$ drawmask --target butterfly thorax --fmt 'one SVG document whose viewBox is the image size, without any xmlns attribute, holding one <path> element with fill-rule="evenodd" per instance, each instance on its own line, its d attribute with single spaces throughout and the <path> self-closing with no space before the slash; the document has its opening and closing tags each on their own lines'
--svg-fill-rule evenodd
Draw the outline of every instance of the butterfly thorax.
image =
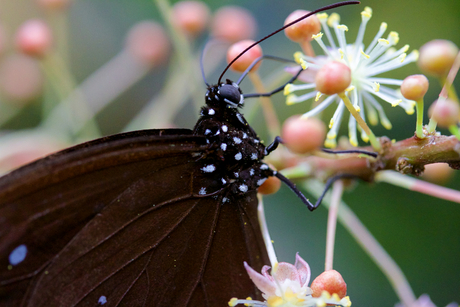
<svg viewBox="0 0 460 307">
<path fill-rule="evenodd" d="M 194 134 L 205 136 L 210 145 L 209 150 L 200 160 L 200 172 L 196 175 L 200 177 L 200 182 L 206 182 L 206 184 L 199 188 L 198 194 L 208 195 L 223 189 L 230 190 L 226 197 L 241 197 L 256 190 L 268 177 L 273 176 L 273 172 L 262 160 L 267 154 L 266 148 L 260 141 L 257 135 L 237 109 L 243 105 L 243 97 L 241 91 L 237 85 L 227 79 L 227 83 L 219 86 L 215 85 L 209 88 L 206 94 L 206 105 L 201 110 L 201 116 L 194 129 Z"/>
</svg>

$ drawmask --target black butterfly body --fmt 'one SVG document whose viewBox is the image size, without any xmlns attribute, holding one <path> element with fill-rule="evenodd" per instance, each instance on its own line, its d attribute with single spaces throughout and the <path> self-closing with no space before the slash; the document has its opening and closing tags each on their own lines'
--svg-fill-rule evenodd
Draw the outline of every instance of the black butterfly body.
<svg viewBox="0 0 460 307">
<path fill-rule="evenodd" d="M 267 154 L 267 150 L 237 108 L 244 102 L 239 86 L 227 80 L 226 84 L 209 87 L 206 96 L 206 104 L 193 131 L 186 129 L 147 130 L 115 135 L 78 145 L 37 161 L 0 178 L 0 306 L 226 306 L 231 296 L 260 298 L 260 294 L 248 277 L 243 266 L 243 260 L 257 270 L 269 263 L 257 216 L 257 187 L 276 173 L 261 161 Z"/>
</svg>

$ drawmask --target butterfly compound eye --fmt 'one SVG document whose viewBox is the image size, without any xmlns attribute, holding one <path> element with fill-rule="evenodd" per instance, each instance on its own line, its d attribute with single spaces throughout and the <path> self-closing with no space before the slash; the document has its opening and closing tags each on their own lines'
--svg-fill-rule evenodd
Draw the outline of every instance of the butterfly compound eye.
<svg viewBox="0 0 460 307">
<path fill-rule="evenodd" d="M 243 105 L 244 99 L 243 101 L 243 96 L 239 90 L 239 89 L 238 85 L 234 84 L 225 84 L 221 86 L 220 85 L 219 91 L 218 93 L 221 99 L 222 100 L 226 103 L 228 107 L 235 108 Z"/>
</svg>

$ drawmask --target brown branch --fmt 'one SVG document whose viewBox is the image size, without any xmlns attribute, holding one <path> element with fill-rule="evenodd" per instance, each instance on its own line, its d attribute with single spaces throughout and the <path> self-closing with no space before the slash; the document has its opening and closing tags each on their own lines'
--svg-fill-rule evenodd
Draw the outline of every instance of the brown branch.
<svg viewBox="0 0 460 307">
<path fill-rule="evenodd" d="M 365 157 L 359 157 L 355 154 L 344 155 L 324 154 L 320 156 L 296 157 L 290 157 L 288 164 L 291 166 L 305 163 L 309 165 L 311 171 L 308 177 L 313 177 L 325 179 L 337 174 L 347 174 L 354 175 L 366 181 L 372 181 L 375 173 L 381 170 L 395 170 L 405 174 L 413 174 L 418 176 L 422 174 L 424 170 L 424 165 L 434 163 L 443 162 L 447 163 L 454 169 L 460 169 L 460 141 L 454 136 L 432 135 L 424 139 L 420 139 L 415 136 L 395 143 L 393 143 L 386 137 L 381 137 L 382 151 L 376 159 Z M 372 151 L 372 147 L 363 147 L 362 150 Z"/>
</svg>

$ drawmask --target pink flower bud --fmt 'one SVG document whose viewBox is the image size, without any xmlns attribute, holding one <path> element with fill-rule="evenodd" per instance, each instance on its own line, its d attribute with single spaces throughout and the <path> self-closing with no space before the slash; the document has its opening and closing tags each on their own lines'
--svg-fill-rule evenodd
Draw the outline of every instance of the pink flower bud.
<svg viewBox="0 0 460 307">
<path fill-rule="evenodd" d="M 172 20 L 176 26 L 191 36 L 196 36 L 202 32 L 203 32 L 207 25 L 210 17 L 210 12 L 208 6 L 204 3 L 200 1 L 180 1 L 175 4 L 172 9 Z"/>
<path fill-rule="evenodd" d="M 4 95 L 10 100 L 23 104 L 27 103 L 40 95 L 43 89 L 43 76 L 38 63 L 33 59 L 27 56 L 18 54 L 5 58 L 0 67 L 0 88 Z"/>
<path fill-rule="evenodd" d="M 429 80 L 423 75 L 420 74 L 416 75 L 412 75 L 405 78 L 401 86 L 401 94 L 407 99 L 417 101 L 421 100 L 427 92 L 429 85 Z"/>
<path fill-rule="evenodd" d="M 348 88 L 352 81 L 350 68 L 346 65 L 341 62 L 333 61 L 324 65 L 317 73 L 315 79 L 316 85 L 316 89 L 320 92 L 327 95 L 331 95 L 343 92 L 344 90 Z"/>
<path fill-rule="evenodd" d="M 31 56 L 38 57 L 43 57 L 50 51 L 52 43 L 52 34 L 50 29 L 46 23 L 41 20 L 35 19 L 26 22 L 20 27 L 16 35 L 16 44 L 19 50 L 24 53 Z"/>
<path fill-rule="evenodd" d="M 238 72 L 243 72 L 258 58 L 262 56 L 262 49 L 260 45 L 256 45 L 251 49 L 241 56 L 236 62 L 232 64 L 231 68 Z M 256 41 L 250 40 L 244 40 L 234 44 L 228 49 L 227 54 L 227 63 L 229 63 L 244 50 Z M 257 70 L 261 63 L 259 62 L 251 71 Z"/>
<path fill-rule="evenodd" d="M 252 14 L 247 10 L 243 8 L 235 6 L 225 6 L 218 10 L 213 17 L 211 29 L 212 35 L 216 38 L 226 40 L 231 42 L 235 42 L 246 39 L 253 38 L 256 31 L 256 23 Z"/>
<path fill-rule="evenodd" d="M 326 126 L 321 120 L 314 118 L 302 119 L 300 116 L 296 115 L 289 118 L 284 122 L 281 135 L 285 146 L 292 152 L 302 154 L 310 152 L 319 148 L 323 144 L 326 134 Z"/>
<path fill-rule="evenodd" d="M 432 163 L 434 164 L 429 164 L 425 165 L 425 170 L 423 173 L 422 178 L 433 183 L 438 184 L 444 184 L 447 182 L 452 178 L 454 174 L 454 170 L 446 163 Z"/>
<path fill-rule="evenodd" d="M 452 125 L 454 125 L 458 123 L 460 119 L 460 108 L 459 103 L 448 98 L 446 99 L 439 99 L 434 102 L 430 107 L 428 111 L 429 116 L 433 118 L 437 123 L 437 125 L 443 128 L 447 128 Z"/>
<path fill-rule="evenodd" d="M 126 47 L 129 52 L 140 61 L 149 65 L 156 65 L 165 61 L 170 51 L 170 46 L 168 38 L 163 29 L 158 23 L 151 21 L 142 21 L 133 26 L 129 32 L 126 39 Z"/>
<path fill-rule="evenodd" d="M 268 178 L 267 178 L 263 184 L 258 188 L 258 193 L 262 194 L 263 195 L 267 195 L 276 193 L 280 188 L 281 186 L 281 182 L 277 177 L 273 176 Z M 276 169 L 273 165 L 269 164 L 270 168 L 275 169 Z"/>
<path fill-rule="evenodd" d="M 305 40 L 311 40 L 313 35 L 318 34 L 321 29 L 321 23 L 316 15 L 313 15 L 289 27 L 284 30 L 286 36 L 291 40 L 295 42 L 299 42 Z M 285 20 L 284 25 L 285 25 L 309 13 L 309 11 L 303 10 L 296 10 L 289 15 Z"/>
<path fill-rule="evenodd" d="M 313 291 L 312 296 L 315 297 L 320 297 L 322 292 L 326 291 L 330 294 L 337 294 L 341 298 L 345 297 L 347 290 L 347 286 L 340 273 L 335 270 L 329 270 L 324 272 L 314 279 L 310 287 Z"/>
<path fill-rule="evenodd" d="M 62 10 L 66 9 L 70 6 L 71 0 L 37 0 L 38 4 L 45 9 L 52 10 Z"/>
<path fill-rule="evenodd" d="M 421 70 L 429 74 L 437 76 L 442 77 L 446 76 L 452 66 L 456 56 L 459 51 L 458 47 L 452 42 L 447 40 L 437 39 L 438 40 L 433 40 L 427 43 L 420 48 L 418 61 L 417 63 Z"/>
</svg>

